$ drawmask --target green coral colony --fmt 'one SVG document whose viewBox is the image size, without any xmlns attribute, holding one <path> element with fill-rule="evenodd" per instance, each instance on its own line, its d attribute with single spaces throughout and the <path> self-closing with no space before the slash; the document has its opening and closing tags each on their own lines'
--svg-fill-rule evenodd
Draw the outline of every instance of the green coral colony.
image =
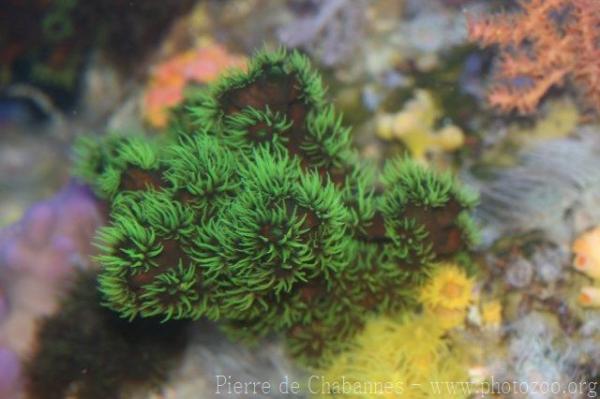
<svg viewBox="0 0 600 399">
<path fill-rule="evenodd" d="M 309 362 L 337 348 L 338 343 L 355 333 L 369 314 L 395 312 L 414 303 L 414 291 L 436 261 L 462 255 L 473 242 L 475 231 L 468 214 L 477 196 L 461 187 L 448 175 L 438 175 L 406 158 L 388 161 L 381 172 L 361 161 L 351 143 L 350 135 L 331 105 L 326 102 L 321 80 L 302 54 L 281 51 L 257 53 L 245 71 L 231 71 L 212 86 L 196 94 L 174 113 L 170 134 L 157 139 L 110 135 L 98 140 L 87 138 L 78 142 L 76 170 L 110 205 L 110 223 L 97 234 L 101 251 L 99 285 L 107 306 L 126 318 L 157 316 L 164 320 L 208 318 L 219 321 L 229 333 L 240 339 L 253 340 L 271 333 L 284 333 L 293 354 Z"/>
</svg>

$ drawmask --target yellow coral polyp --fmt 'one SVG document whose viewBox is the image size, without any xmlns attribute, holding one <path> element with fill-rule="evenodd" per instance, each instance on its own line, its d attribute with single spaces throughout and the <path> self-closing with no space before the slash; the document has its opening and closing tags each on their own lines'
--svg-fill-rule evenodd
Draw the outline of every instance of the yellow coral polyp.
<svg viewBox="0 0 600 399">
<path fill-rule="evenodd" d="M 350 349 L 334 358 L 329 367 L 313 374 L 318 380 L 311 381 L 310 392 L 319 398 L 330 398 L 334 396 L 342 396 L 349 399 L 358 398 L 368 399 L 372 398 L 405 399 L 438 397 L 451 398 L 467 398 L 465 393 L 445 391 L 434 392 L 431 381 L 468 381 L 468 369 L 462 362 L 463 354 L 454 352 L 445 335 L 445 331 L 438 318 L 431 314 L 417 315 L 406 315 L 398 320 L 387 317 L 378 317 L 367 322 L 365 328 L 354 340 Z M 335 392 L 328 387 L 336 387 Z"/>
<path fill-rule="evenodd" d="M 580 292 L 578 299 L 579 302 L 582 306 L 596 308 L 600 307 L 600 288 L 596 287 L 583 287 Z"/>
<path fill-rule="evenodd" d="M 486 327 L 496 328 L 500 326 L 502 321 L 502 305 L 498 300 L 494 300 L 489 302 L 481 304 L 481 314 L 483 325 Z"/>
<path fill-rule="evenodd" d="M 364 332 L 356 338 L 357 347 L 370 348 L 366 356 L 373 356 L 379 361 L 383 359 L 391 363 L 395 363 L 403 359 L 413 364 L 426 365 L 434 361 L 439 353 L 444 352 L 444 344 L 439 338 L 445 333 L 445 329 L 438 318 L 429 315 L 417 317 L 411 315 L 404 318 L 401 322 L 388 318 L 376 318 L 367 323 Z M 381 345 L 377 348 L 372 348 L 372 337 L 379 337 L 387 345 Z"/>
<path fill-rule="evenodd" d="M 577 270 L 596 280 L 600 279 L 600 227 L 597 227 L 581 235 L 573 242 L 572 249 L 574 257 L 573 267 Z"/>
<path fill-rule="evenodd" d="M 449 330 L 457 327 L 463 324 L 467 315 L 467 309 L 451 309 L 441 306 L 436 307 L 428 309 L 428 313 L 437 318 L 439 323 L 444 329 Z"/>
<path fill-rule="evenodd" d="M 427 283 L 422 287 L 420 295 L 420 300 L 426 309 L 433 310 L 441 308 L 452 310 L 465 310 L 472 303 L 473 293 L 474 281 L 466 275 L 465 271 L 457 266 L 452 264 L 444 264 L 439 266 L 432 275 Z"/>
</svg>

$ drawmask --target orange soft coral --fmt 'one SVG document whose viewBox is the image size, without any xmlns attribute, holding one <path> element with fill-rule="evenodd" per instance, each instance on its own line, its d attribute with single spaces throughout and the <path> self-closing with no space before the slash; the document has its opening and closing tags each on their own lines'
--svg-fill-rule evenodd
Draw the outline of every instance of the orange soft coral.
<svg viewBox="0 0 600 399">
<path fill-rule="evenodd" d="M 190 82 L 201 83 L 207 83 L 215 79 L 225 69 L 232 67 L 244 67 L 246 61 L 245 57 L 229 53 L 226 49 L 217 44 L 212 44 L 178 54 L 156 67 L 151 77 L 149 85 L 144 97 L 144 118 L 153 126 L 159 128 L 166 126 L 168 115 L 168 110 L 182 101 L 185 86 Z"/>
<path fill-rule="evenodd" d="M 468 26 L 470 39 L 479 42 L 482 46 L 499 45 L 500 59 L 494 85 L 489 92 L 488 99 L 490 104 L 506 112 L 516 110 L 521 114 L 533 113 L 542 98 L 551 87 L 562 85 L 568 79 L 572 80 L 581 91 L 588 104 L 600 110 L 600 17 L 600 0 L 517 0 L 522 12 L 477 18 L 469 17 Z"/>
</svg>

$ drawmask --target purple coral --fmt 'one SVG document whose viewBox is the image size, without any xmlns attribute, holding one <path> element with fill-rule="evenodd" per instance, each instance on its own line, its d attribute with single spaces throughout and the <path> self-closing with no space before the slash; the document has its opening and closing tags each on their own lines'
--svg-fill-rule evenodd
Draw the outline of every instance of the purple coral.
<svg viewBox="0 0 600 399">
<path fill-rule="evenodd" d="M 12 399 L 18 397 L 22 382 L 21 377 L 21 363 L 19 358 L 16 353 L 9 349 L 0 346 L 0 397 L 7 399 Z"/>
<path fill-rule="evenodd" d="M 87 187 L 73 182 L 52 198 L 37 204 L 28 210 L 20 222 L 0 232 L 0 276 L 6 274 L 32 274 L 52 281 L 59 280 L 75 266 L 86 266 L 88 255 L 92 253 L 91 240 L 96 229 L 102 223 L 103 217 L 97 201 Z"/>
<path fill-rule="evenodd" d="M 20 379 L 20 359 L 28 355 L 35 335 L 36 319 L 49 314 L 55 310 L 58 294 L 64 287 L 74 268 L 89 267 L 89 260 L 94 251 L 91 243 L 95 230 L 103 223 L 104 214 L 99 203 L 88 188 L 73 181 L 52 198 L 43 201 L 31 207 L 20 221 L 0 231 L 0 398 L 18 398 Z"/>
</svg>

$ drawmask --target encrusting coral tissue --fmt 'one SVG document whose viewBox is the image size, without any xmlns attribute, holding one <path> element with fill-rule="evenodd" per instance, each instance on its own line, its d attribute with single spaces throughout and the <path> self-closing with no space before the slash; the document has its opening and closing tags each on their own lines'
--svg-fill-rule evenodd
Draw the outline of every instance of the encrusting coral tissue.
<svg viewBox="0 0 600 399">
<path fill-rule="evenodd" d="M 217 321 L 237 339 L 254 340 L 272 332 L 286 335 L 291 353 L 309 363 L 340 349 L 340 343 L 355 334 L 370 314 L 391 314 L 417 303 L 419 288 L 438 262 L 459 258 L 473 243 L 477 234 L 469 215 L 477 196 L 457 184 L 450 175 L 438 174 L 407 158 L 392 159 L 379 171 L 361 161 L 352 146 L 349 132 L 331 105 L 327 103 L 320 78 L 302 54 L 280 50 L 256 54 L 245 71 L 233 70 L 206 89 L 196 93 L 171 115 L 170 134 L 155 138 L 109 135 L 99 140 L 85 138 L 77 146 L 76 172 L 110 205 L 110 223 L 98 232 L 97 242 L 101 249 L 99 285 L 105 304 L 125 318 L 158 317 L 163 320 L 208 318 Z"/>
</svg>

